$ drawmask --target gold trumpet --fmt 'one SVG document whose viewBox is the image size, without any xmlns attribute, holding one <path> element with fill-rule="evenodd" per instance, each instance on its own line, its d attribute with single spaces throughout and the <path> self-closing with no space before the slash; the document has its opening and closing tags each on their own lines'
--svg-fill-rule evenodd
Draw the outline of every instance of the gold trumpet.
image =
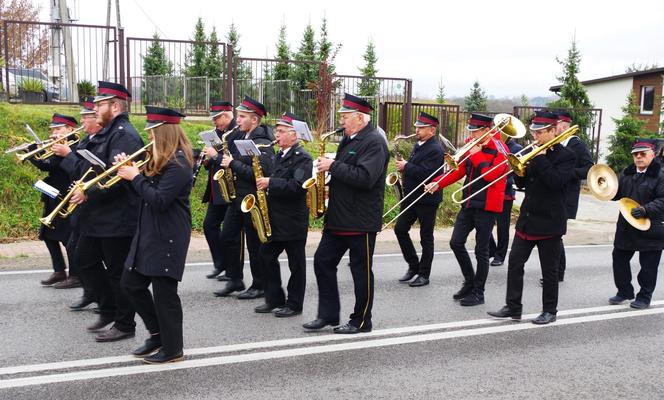
<svg viewBox="0 0 664 400">
<path fill-rule="evenodd" d="M 545 143 L 540 146 L 538 146 L 532 151 L 524 156 L 519 156 L 512 154 L 508 154 L 508 161 L 513 172 L 520 177 L 524 177 L 527 165 L 533 158 L 557 144 L 561 143 L 578 132 L 580 127 L 577 125 L 573 125 L 564 132 Z"/>
<path fill-rule="evenodd" d="M 70 203 L 71 198 L 77 190 L 84 193 L 96 186 L 101 189 L 107 189 L 119 182 L 122 178 L 117 175 L 117 171 L 123 166 L 132 163 L 141 169 L 148 163 L 151 158 L 150 148 L 154 142 L 151 142 L 146 145 L 129 156 L 123 161 L 115 164 L 101 173 L 92 178 L 88 179 L 88 177 L 96 173 L 92 166 L 87 170 L 80 179 L 72 183 L 68 192 L 65 196 L 49 215 L 40 219 L 41 223 L 52 229 L 55 218 L 68 218 L 78 205 L 75 203 Z M 145 158 L 134 163 L 134 161 L 145 154 Z"/>
<path fill-rule="evenodd" d="M 57 143 L 62 144 L 66 144 L 67 146 L 71 146 L 77 143 L 80 139 L 80 131 L 85 127 L 81 126 L 73 131 L 57 139 L 51 139 L 37 145 L 38 147 L 34 150 L 23 153 L 17 155 L 18 160 L 22 162 L 28 159 L 34 158 L 34 159 L 43 161 L 54 155 L 53 151 L 51 149 L 53 145 Z"/>
<path fill-rule="evenodd" d="M 244 213 L 250 213 L 253 225 L 256 230 L 261 243 L 266 243 L 270 241 L 272 237 L 272 233 L 268 209 L 266 190 L 257 190 L 256 195 L 248 194 L 244 197 L 241 203 L 241 211 Z M 259 161 L 259 155 L 251 155 L 252 161 L 252 168 L 256 181 L 264 176 Z M 276 142 L 276 140 L 268 144 L 261 144 L 255 145 L 259 148 L 272 147 Z"/>
<path fill-rule="evenodd" d="M 599 200 L 606 201 L 614 199 L 618 193 L 619 185 L 619 181 L 617 175 L 608 165 L 602 164 L 596 164 L 588 170 L 587 179 L 587 183 L 589 190 L 593 196 Z M 631 215 L 632 208 L 640 207 L 640 204 L 633 199 L 625 197 L 618 200 L 618 204 L 620 213 L 627 222 L 633 227 L 642 231 L 646 231 L 650 229 L 652 221 L 648 218 L 636 218 Z"/>
<path fill-rule="evenodd" d="M 326 210 L 325 198 L 326 180 L 326 176 L 325 172 L 317 172 L 316 175 L 306 180 L 302 185 L 303 189 L 307 190 L 306 202 L 310 212 L 310 216 L 314 218 L 320 218 L 325 214 Z M 324 158 L 325 152 L 326 142 L 328 138 L 337 133 L 343 131 L 343 127 L 321 135 L 319 142 L 319 156 Z"/>
<path fill-rule="evenodd" d="M 401 200 L 404 195 L 403 190 L 402 177 L 402 173 L 398 172 L 392 172 L 386 176 L 386 185 L 393 188 L 397 200 Z M 414 137 L 418 134 L 413 134 L 409 135 L 399 135 L 394 138 L 394 143 L 395 160 L 402 160 L 403 158 L 400 152 L 399 147 L 399 141 L 409 139 Z"/>
</svg>

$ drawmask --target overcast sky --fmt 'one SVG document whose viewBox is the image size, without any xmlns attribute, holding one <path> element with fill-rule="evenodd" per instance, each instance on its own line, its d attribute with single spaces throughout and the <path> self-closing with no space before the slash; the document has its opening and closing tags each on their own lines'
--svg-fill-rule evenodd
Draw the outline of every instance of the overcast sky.
<svg viewBox="0 0 664 400">
<path fill-rule="evenodd" d="M 551 2 L 506 0 L 502 1 L 409 1 L 405 2 L 387 1 L 229 1 L 189 0 L 185 1 L 121 0 L 121 21 L 127 36 L 149 37 L 155 32 L 168 39 L 187 39 L 193 37 L 193 27 L 198 17 L 202 17 L 208 34 L 212 26 L 224 37 L 232 21 L 238 27 L 243 57 L 273 57 L 280 25 L 285 20 L 291 50 L 297 50 L 305 26 L 310 21 L 318 35 L 321 18 L 327 15 L 330 40 L 343 46 L 336 59 L 337 71 L 343 74 L 358 74 L 358 67 L 363 65 L 362 55 L 370 38 L 375 41 L 378 59 L 379 76 L 413 78 L 413 95 L 434 98 L 441 75 L 447 96 L 465 96 L 476 79 L 487 93 L 496 97 L 529 96 L 549 96 L 548 87 L 555 84 L 561 68 L 555 61 L 556 56 L 565 57 L 574 34 L 582 56 L 580 79 L 592 79 L 621 73 L 632 63 L 664 65 L 664 0 L 642 0 L 629 2 L 566 0 Z M 105 24 L 106 0 L 67 0 L 82 24 Z M 49 20 L 49 0 L 34 0 L 42 6 L 43 20 Z"/>
</svg>

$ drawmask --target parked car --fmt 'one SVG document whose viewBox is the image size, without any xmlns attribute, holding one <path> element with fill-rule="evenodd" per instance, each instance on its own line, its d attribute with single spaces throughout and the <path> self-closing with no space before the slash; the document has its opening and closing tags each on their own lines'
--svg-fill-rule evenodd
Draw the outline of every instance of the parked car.
<svg viewBox="0 0 664 400">
<path fill-rule="evenodd" d="M 14 98 L 19 97 L 19 89 L 22 79 L 33 79 L 41 81 L 43 83 L 44 91 L 44 101 L 59 101 L 60 97 L 60 91 L 58 87 L 49 81 L 47 76 L 41 70 L 25 68 L 0 68 L 0 76 L 3 88 L 7 85 L 7 81 L 5 78 L 5 72 L 8 71 L 9 83 L 9 97 Z"/>
</svg>

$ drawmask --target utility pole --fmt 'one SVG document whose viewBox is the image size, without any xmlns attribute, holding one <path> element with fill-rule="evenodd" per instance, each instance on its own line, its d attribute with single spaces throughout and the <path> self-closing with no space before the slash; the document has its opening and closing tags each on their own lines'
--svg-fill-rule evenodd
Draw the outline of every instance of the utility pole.
<svg viewBox="0 0 664 400">
<path fill-rule="evenodd" d="M 109 57 L 110 45 L 109 40 L 110 40 L 109 36 L 111 12 L 111 0 L 107 0 L 107 13 L 106 22 L 105 41 L 103 61 L 102 68 L 103 80 L 108 82 L 109 74 Z"/>
</svg>

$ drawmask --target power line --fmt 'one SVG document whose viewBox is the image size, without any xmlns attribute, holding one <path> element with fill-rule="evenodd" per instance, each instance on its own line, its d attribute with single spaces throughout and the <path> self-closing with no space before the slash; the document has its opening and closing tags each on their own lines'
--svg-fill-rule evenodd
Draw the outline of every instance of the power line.
<svg viewBox="0 0 664 400">
<path fill-rule="evenodd" d="M 150 18 L 149 14 L 145 12 L 145 11 L 136 0 L 133 0 L 134 3 L 144 15 L 153 25 L 158 32 L 160 33 L 162 38 L 165 38 L 166 36 L 165 34 L 154 21 Z"/>
</svg>

